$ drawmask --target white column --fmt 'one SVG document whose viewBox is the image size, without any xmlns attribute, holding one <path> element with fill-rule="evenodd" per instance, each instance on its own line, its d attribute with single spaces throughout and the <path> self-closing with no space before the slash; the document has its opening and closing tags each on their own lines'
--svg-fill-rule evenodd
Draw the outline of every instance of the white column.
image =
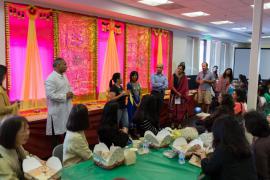
<svg viewBox="0 0 270 180">
<path fill-rule="evenodd" d="M 251 51 L 249 69 L 249 75 L 248 96 L 248 108 L 249 110 L 254 109 L 256 109 L 257 103 L 258 80 L 258 79 L 260 60 L 260 43 L 262 26 L 263 8 L 263 6 L 264 0 L 254 0 L 253 17 L 252 38 L 251 47 Z"/>
<path fill-rule="evenodd" d="M 5 49 L 5 16 L 4 1 L 2 0 L 0 0 L 0 64 L 4 65 L 6 64 L 5 57 L 5 52 L 6 54 Z"/>
</svg>

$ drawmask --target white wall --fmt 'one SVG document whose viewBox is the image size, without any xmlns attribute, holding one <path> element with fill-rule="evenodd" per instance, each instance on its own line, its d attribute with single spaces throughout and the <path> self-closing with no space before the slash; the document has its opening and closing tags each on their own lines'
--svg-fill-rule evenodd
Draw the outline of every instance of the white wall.
<svg viewBox="0 0 270 180">
<path fill-rule="evenodd" d="M 187 65 L 187 63 L 185 58 L 186 56 L 186 51 L 187 35 L 180 31 L 174 30 L 173 33 L 173 50 L 172 67 L 172 72 L 174 72 L 174 71 L 179 64 L 180 62 L 185 61 Z"/>
<path fill-rule="evenodd" d="M 0 1 L 0 64 L 5 65 L 5 22 L 4 7 L 4 2 L 1 0 Z"/>
</svg>

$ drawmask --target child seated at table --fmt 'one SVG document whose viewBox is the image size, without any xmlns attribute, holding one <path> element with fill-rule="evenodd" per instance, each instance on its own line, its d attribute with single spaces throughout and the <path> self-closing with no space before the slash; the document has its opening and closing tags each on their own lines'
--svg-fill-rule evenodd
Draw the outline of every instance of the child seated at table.
<svg viewBox="0 0 270 180">
<path fill-rule="evenodd" d="M 65 167 L 90 159 L 92 155 L 92 151 L 89 148 L 89 146 L 87 140 L 83 131 L 89 128 L 88 111 L 87 107 L 85 105 L 79 104 L 74 106 L 73 106 L 72 110 L 71 110 L 67 124 L 67 130 L 63 146 L 63 164 Z"/>
<path fill-rule="evenodd" d="M 112 145 L 116 146 L 125 147 L 127 144 L 129 138 L 127 129 L 125 128 L 120 129 L 117 121 L 118 117 L 118 112 L 119 106 L 117 102 L 110 101 L 105 104 L 103 112 L 101 125 L 98 131 L 99 141 L 107 145 L 107 147 L 110 147 Z"/>
</svg>

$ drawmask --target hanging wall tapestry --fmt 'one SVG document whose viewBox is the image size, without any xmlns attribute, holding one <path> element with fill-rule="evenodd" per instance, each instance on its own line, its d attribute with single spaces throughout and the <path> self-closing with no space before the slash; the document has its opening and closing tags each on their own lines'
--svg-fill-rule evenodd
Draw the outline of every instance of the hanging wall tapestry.
<svg viewBox="0 0 270 180">
<path fill-rule="evenodd" d="M 68 78 L 72 88 L 75 95 L 75 101 L 81 102 L 90 100 L 95 99 L 96 91 L 96 65 L 97 61 L 96 56 L 97 47 L 96 30 L 96 18 L 75 14 L 74 13 L 58 12 L 57 34 L 58 43 L 56 43 L 56 48 L 60 52 L 57 52 L 58 56 L 64 58 L 67 63 L 68 68 L 66 74 Z"/>
</svg>

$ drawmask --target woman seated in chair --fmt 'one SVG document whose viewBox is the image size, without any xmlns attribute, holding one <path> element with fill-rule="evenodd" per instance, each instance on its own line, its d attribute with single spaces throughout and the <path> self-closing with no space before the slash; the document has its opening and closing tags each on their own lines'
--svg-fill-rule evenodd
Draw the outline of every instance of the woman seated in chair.
<svg viewBox="0 0 270 180">
<path fill-rule="evenodd" d="M 28 152 L 26 152 L 22 146 L 26 144 L 29 138 L 30 130 L 29 131 L 29 126 L 27 121 L 24 117 L 16 116 L 9 116 L 11 117 L 7 117 L 1 121 L 0 126 L 0 179 L 7 180 L 15 180 L 24 179 L 24 175 L 22 171 L 22 163 L 23 159 L 25 159 L 28 154 Z"/>
<path fill-rule="evenodd" d="M 99 141 L 107 145 L 107 147 L 110 147 L 112 145 L 116 146 L 125 147 L 127 144 L 129 138 L 127 128 L 124 127 L 120 129 L 117 119 L 118 119 L 118 114 L 119 104 L 116 102 L 107 102 L 104 107 L 101 125 L 98 131 Z"/>
<path fill-rule="evenodd" d="M 159 124 L 158 120 L 158 116 L 156 111 L 157 103 L 157 98 L 151 95 L 145 95 L 142 99 L 141 103 L 135 114 L 134 119 L 133 121 L 137 124 L 138 128 L 137 126 L 139 132 L 141 136 L 144 136 L 145 131 L 151 131 L 155 134 L 157 134 L 159 130 L 158 125 Z"/>
<path fill-rule="evenodd" d="M 71 110 L 67 124 L 67 130 L 63 146 L 63 164 L 65 167 L 84 161 L 89 160 L 92 156 L 92 152 L 89 148 L 89 146 L 87 140 L 83 131 L 89 128 L 88 114 L 88 110 L 86 106 L 81 104 L 77 105 L 73 106 L 72 110 Z"/>
</svg>

